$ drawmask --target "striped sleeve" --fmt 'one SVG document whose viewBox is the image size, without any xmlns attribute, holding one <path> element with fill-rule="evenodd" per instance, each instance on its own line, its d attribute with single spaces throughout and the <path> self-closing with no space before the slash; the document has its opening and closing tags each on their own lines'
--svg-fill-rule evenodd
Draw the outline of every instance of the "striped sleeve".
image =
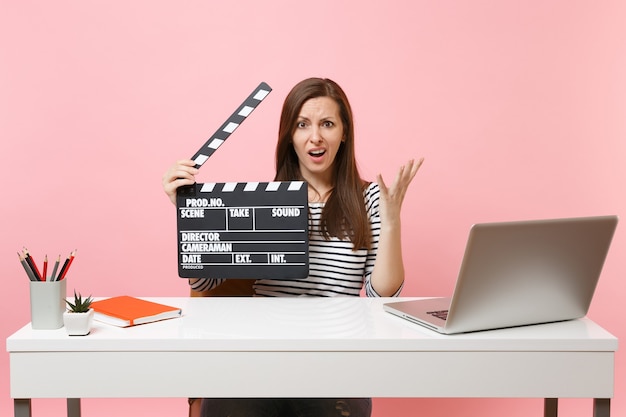
<svg viewBox="0 0 626 417">
<path fill-rule="evenodd" d="M 224 282 L 224 279 L 206 278 L 193 278 L 188 280 L 191 289 L 195 291 L 201 292 L 203 291 L 210 290 L 220 285 Z"/>
</svg>

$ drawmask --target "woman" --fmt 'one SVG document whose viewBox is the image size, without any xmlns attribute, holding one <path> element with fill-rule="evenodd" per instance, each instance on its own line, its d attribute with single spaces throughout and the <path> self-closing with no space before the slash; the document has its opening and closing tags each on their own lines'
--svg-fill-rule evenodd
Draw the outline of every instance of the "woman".
<svg viewBox="0 0 626 417">
<path fill-rule="evenodd" d="M 387 187 L 379 174 L 375 183 L 369 183 L 360 178 L 356 163 L 352 110 L 344 91 L 330 79 L 310 78 L 297 84 L 287 96 L 282 109 L 276 153 L 276 181 L 305 180 L 308 184 L 309 216 L 309 277 L 301 280 L 257 280 L 253 286 L 256 296 L 358 296 L 364 287 L 367 296 L 398 296 L 403 285 L 404 272 L 401 248 L 400 219 L 401 206 L 407 189 L 423 160 L 416 162 L 412 160 L 401 167 L 391 186 Z M 204 399 L 202 407 L 204 416 L 270 416 L 284 415 L 305 416 L 369 416 L 371 412 L 371 399 L 288 399 L 284 400 L 262 399 Z M 197 171 L 192 160 L 182 160 L 175 163 L 163 177 L 163 188 L 174 204 L 176 201 L 176 190 L 179 186 L 194 184 Z M 188 280 L 193 290 L 202 291 L 220 286 L 224 280 L 217 278 Z"/>
</svg>

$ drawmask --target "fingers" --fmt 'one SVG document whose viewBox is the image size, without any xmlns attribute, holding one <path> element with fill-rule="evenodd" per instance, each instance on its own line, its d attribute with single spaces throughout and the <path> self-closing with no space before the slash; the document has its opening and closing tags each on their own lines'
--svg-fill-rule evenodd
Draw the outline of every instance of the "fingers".
<svg viewBox="0 0 626 417">
<path fill-rule="evenodd" d="M 409 186 L 415 176 L 423 163 L 424 159 L 423 157 L 416 161 L 412 159 L 404 165 L 400 167 L 390 187 L 387 187 L 381 174 L 377 175 L 377 182 L 379 186 L 382 198 L 389 201 L 393 200 L 401 204 Z"/>
<path fill-rule="evenodd" d="M 193 180 L 195 175 L 200 171 L 196 167 L 194 162 L 190 160 L 180 160 L 173 164 L 163 176 L 163 181 L 164 185 L 167 183 L 172 183 L 178 179 L 182 179 Z"/>
<path fill-rule="evenodd" d="M 422 165 L 424 161 L 424 158 L 422 157 L 416 162 L 415 163 L 413 159 L 413 166 L 411 172 L 412 172 L 411 179 L 411 181 Z"/>
<path fill-rule="evenodd" d="M 162 184 L 165 192 L 169 197 L 174 204 L 176 200 L 176 190 L 181 186 L 195 184 L 195 175 L 200 171 L 195 166 L 195 162 L 191 160 L 179 160 L 170 167 L 162 177 Z"/>
<path fill-rule="evenodd" d="M 403 195 L 406 190 L 414 178 L 422 164 L 423 164 L 424 158 L 420 158 L 417 162 L 413 159 L 409 161 L 403 166 L 401 166 L 395 179 L 391 189 L 396 189 Z"/>
<path fill-rule="evenodd" d="M 424 158 L 423 157 L 416 161 L 413 159 L 409 160 L 406 164 L 400 167 L 398 172 L 394 180 L 394 184 L 405 183 L 410 183 L 413 179 L 424 162 Z M 377 182 L 379 182 L 379 185 L 384 185 L 384 183 L 381 175 L 379 174 L 377 177 Z"/>
<path fill-rule="evenodd" d="M 380 189 L 380 191 L 383 196 L 387 196 L 388 194 L 388 188 L 385 183 L 381 174 L 376 175 L 376 179 Z"/>
<path fill-rule="evenodd" d="M 420 158 L 417 162 L 413 159 L 408 162 L 405 166 L 401 167 L 400 172 L 402 181 L 407 183 L 407 187 L 415 176 L 423 163 L 424 158 Z"/>
</svg>

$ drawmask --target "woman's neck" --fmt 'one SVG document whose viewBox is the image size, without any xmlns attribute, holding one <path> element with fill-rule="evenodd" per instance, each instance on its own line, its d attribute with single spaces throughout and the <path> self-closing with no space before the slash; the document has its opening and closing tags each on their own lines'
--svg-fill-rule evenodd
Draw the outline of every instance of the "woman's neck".
<svg viewBox="0 0 626 417">
<path fill-rule="evenodd" d="M 312 203 L 321 203 L 326 202 L 330 194 L 334 188 L 332 184 L 329 180 L 324 180 L 320 178 L 305 178 L 308 184 L 308 201 Z"/>
</svg>

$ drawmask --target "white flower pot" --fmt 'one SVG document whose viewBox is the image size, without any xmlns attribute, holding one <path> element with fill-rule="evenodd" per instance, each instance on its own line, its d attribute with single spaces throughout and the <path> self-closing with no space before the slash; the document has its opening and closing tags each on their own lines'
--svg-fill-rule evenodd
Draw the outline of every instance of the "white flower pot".
<svg viewBox="0 0 626 417">
<path fill-rule="evenodd" d="M 81 313 L 77 313 L 69 311 L 65 311 L 63 314 L 63 320 L 64 326 L 68 335 L 73 336 L 81 336 L 89 334 L 92 326 L 94 311 L 95 310 L 91 309 L 87 312 Z"/>
</svg>

